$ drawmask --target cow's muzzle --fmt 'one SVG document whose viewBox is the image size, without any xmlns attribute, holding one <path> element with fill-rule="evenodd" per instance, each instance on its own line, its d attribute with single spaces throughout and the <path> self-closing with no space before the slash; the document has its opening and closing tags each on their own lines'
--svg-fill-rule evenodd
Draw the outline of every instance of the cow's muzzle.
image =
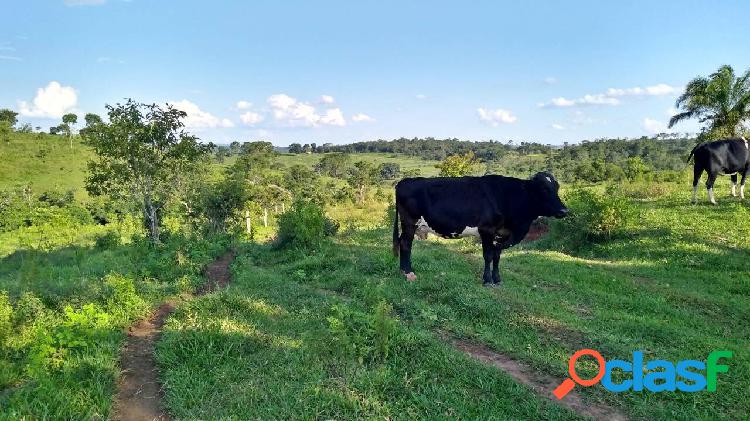
<svg viewBox="0 0 750 421">
<path fill-rule="evenodd" d="M 554 216 L 557 218 L 563 218 L 567 216 L 569 212 L 570 211 L 566 208 L 561 208 Z"/>
</svg>

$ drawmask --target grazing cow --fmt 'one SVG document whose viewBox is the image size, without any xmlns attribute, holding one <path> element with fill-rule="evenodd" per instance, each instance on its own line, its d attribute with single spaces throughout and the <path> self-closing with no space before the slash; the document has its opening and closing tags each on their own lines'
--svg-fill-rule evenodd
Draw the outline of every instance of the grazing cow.
<svg viewBox="0 0 750 421">
<path fill-rule="evenodd" d="M 409 281 L 417 279 L 411 267 L 411 250 L 414 235 L 426 236 L 428 231 L 446 238 L 456 238 L 466 236 L 478 236 L 482 243 L 484 262 L 483 282 L 485 286 L 494 286 L 501 283 L 498 266 L 501 251 L 520 242 L 526 235 L 532 222 L 539 216 L 552 216 L 560 218 L 566 216 L 568 210 L 558 196 L 559 185 L 551 173 L 539 172 L 529 180 L 493 175 L 478 177 L 440 178 L 408 178 L 401 181 L 395 186 L 396 212 L 393 229 L 393 245 L 394 255 L 400 255 L 400 269 Z M 399 235 L 399 215 L 401 219 L 401 235 Z M 493 266 L 490 272 L 490 262 Z"/>
<path fill-rule="evenodd" d="M 687 161 L 694 157 L 694 171 L 692 203 L 696 203 L 697 186 L 704 170 L 709 174 L 706 183 L 710 203 L 717 205 L 714 197 L 713 186 L 717 176 L 731 174 L 732 185 L 731 190 L 732 196 L 736 196 L 737 173 L 741 173 L 740 196 L 744 200 L 744 190 L 746 177 L 750 171 L 750 152 L 748 148 L 748 140 L 744 138 L 737 139 L 727 139 L 701 144 L 695 147 L 691 152 Z"/>
</svg>

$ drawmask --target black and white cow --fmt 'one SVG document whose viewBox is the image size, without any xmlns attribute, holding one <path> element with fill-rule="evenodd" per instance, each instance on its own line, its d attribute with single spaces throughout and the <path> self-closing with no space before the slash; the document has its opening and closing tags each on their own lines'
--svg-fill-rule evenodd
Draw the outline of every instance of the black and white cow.
<svg viewBox="0 0 750 421">
<path fill-rule="evenodd" d="M 429 232 L 448 238 L 456 238 L 466 236 L 478 236 L 482 242 L 484 264 L 483 282 L 486 287 L 501 283 L 498 265 L 501 251 L 520 242 L 526 235 L 532 222 L 539 216 L 552 216 L 560 218 L 566 216 L 568 210 L 558 196 L 559 185 L 551 173 L 539 172 L 529 180 L 493 175 L 478 177 L 438 178 L 408 178 L 401 181 L 395 186 L 396 212 L 393 229 L 393 249 L 396 256 L 400 255 L 400 269 L 409 281 L 417 279 L 411 267 L 411 249 L 415 234 L 422 236 Z M 401 220 L 401 233 L 399 236 L 399 216 Z"/>
<path fill-rule="evenodd" d="M 731 174 L 732 185 L 731 190 L 732 196 L 736 196 L 737 173 L 741 174 L 740 197 L 744 200 L 744 190 L 746 177 L 750 171 L 750 151 L 748 147 L 748 140 L 744 138 L 737 139 L 727 139 L 701 144 L 695 147 L 691 152 L 687 161 L 694 157 L 694 173 L 692 202 L 695 203 L 698 186 L 703 170 L 709 174 L 706 183 L 709 199 L 712 204 L 717 204 L 714 197 L 713 186 L 718 175 Z"/>
</svg>

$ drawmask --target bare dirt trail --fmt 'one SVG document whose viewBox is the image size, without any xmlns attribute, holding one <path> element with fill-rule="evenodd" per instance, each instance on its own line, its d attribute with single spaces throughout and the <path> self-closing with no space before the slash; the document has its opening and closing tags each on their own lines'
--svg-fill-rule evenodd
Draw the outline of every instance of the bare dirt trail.
<svg viewBox="0 0 750 421">
<path fill-rule="evenodd" d="M 564 379 L 559 379 L 539 373 L 522 363 L 508 356 L 494 351 L 484 345 L 449 337 L 441 332 L 441 337 L 450 343 L 457 349 L 471 357 L 484 363 L 496 367 L 512 377 L 517 382 L 531 388 L 538 396 L 546 398 L 555 403 L 571 410 L 579 415 L 597 420 L 616 421 L 626 421 L 628 418 L 611 406 L 602 403 L 585 400 L 574 390 L 561 400 L 555 398 L 552 392 L 560 383 Z"/>
<path fill-rule="evenodd" d="M 159 338 L 165 321 L 179 303 L 191 299 L 192 295 L 186 294 L 177 299 L 170 300 L 162 304 L 148 317 L 130 327 L 126 343 L 121 352 L 120 363 L 122 374 L 118 382 L 118 391 L 113 408 L 113 418 L 121 421 L 166 420 L 170 419 L 163 406 L 163 392 L 154 358 L 154 347 Z M 196 295 L 202 295 L 224 287 L 232 280 L 229 267 L 235 256 L 231 250 L 211 263 L 205 271 L 206 283 L 197 290 Z"/>
</svg>

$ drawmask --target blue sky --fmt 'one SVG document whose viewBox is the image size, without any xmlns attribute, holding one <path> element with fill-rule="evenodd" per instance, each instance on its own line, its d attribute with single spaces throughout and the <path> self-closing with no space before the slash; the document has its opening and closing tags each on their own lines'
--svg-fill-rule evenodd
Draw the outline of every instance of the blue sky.
<svg viewBox="0 0 750 421">
<path fill-rule="evenodd" d="M 104 113 L 104 105 L 131 97 L 144 102 L 170 102 L 188 112 L 188 126 L 201 138 L 219 143 L 263 139 L 282 146 L 292 142 L 343 143 L 381 138 L 428 136 L 480 140 L 531 140 L 555 144 L 607 136 L 637 136 L 663 131 L 681 86 L 697 75 L 707 75 L 723 64 L 731 64 L 738 72 L 750 68 L 750 1 L 521 2 L 479 1 L 452 2 L 426 1 L 246 1 L 48 0 L 5 3 L 0 34 L 0 105 L 21 112 L 20 120 L 45 128 L 57 122 L 64 111 Z M 677 126 L 678 131 L 696 131 L 696 123 Z"/>
</svg>

